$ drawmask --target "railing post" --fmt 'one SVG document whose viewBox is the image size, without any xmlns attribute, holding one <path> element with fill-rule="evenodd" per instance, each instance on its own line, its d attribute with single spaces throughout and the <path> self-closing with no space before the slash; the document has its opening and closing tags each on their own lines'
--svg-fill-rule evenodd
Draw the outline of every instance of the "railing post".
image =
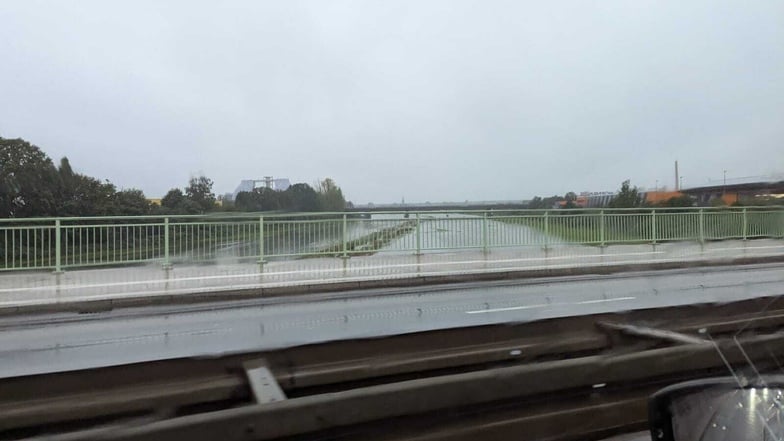
<svg viewBox="0 0 784 441">
<path fill-rule="evenodd" d="M 164 256 L 163 269 L 171 269 L 170 252 L 170 242 L 169 219 L 167 216 L 164 220 Z"/>
<path fill-rule="evenodd" d="M 550 233 L 549 235 L 549 215 L 548 217 L 549 212 L 545 210 L 544 215 L 544 227 L 545 241 L 544 248 L 545 252 L 548 249 Z"/>
<path fill-rule="evenodd" d="M 657 235 L 656 214 L 655 209 L 652 209 L 651 214 L 652 239 L 652 244 L 656 245 Z"/>
<path fill-rule="evenodd" d="M 747 230 L 748 226 L 747 213 L 747 209 L 745 206 L 742 210 L 742 240 L 745 241 L 747 240 L 747 236 L 748 234 Z"/>
<path fill-rule="evenodd" d="M 604 210 L 600 210 L 600 246 L 603 247 L 606 245 L 605 240 L 605 214 Z"/>
<path fill-rule="evenodd" d="M 55 222 L 55 273 L 57 274 L 62 273 L 62 261 L 61 238 L 61 223 L 60 219 L 56 219 Z"/>
<path fill-rule="evenodd" d="M 264 244 L 264 220 L 263 216 L 259 216 L 259 257 L 257 262 L 259 265 L 260 272 L 263 270 L 263 265 L 267 262 L 265 261 Z"/>
<path fill-rule="evenodd" d="M 482 231 L 482 245 L 483 253 L 487 254 L 488 250 L 488 215 L 487 211 L 483 212 Z"/>
<path fill-rule="evenodd" d="M 416 255 L 420 255 L 421 253 L 421 238 L 420 217 L 420 213 L 416 213 Z"/>
<path fill-rule="evenodd" d="M 705 237 L 704 236 L 704 209 L 700 208 L 702 209 L 699 209 L 699 241 L 701 245 L 704 244 Z"/>
<path fill-rule="evenodd" d="M 348 258 L 348 252 L 347 245 L 348 247 L 347 228 L 347 214 L 343 214 L 342 238 L 342 258 L 344 259 Z"/>
</svg>

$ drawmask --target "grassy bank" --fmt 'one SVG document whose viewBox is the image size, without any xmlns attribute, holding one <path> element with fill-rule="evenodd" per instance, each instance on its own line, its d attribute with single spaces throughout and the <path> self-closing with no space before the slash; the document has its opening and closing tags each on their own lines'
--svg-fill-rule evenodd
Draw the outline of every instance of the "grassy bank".
<svg viewBox="0 0 784 441">
<path fill-rule="evenodd" d="M 780 237 L 784 231 L 784 215 L 780 212 L 760 212 L 750 211 L 744 216 L 741 211 L 707 211 L 701 214 L 697 212 L 686 213 L 657 210 L 655 214 L 650 211 L 628 212 L 607 212 L 603 215 L 598 212 L 577 214 L 566 211 L 549 213 L 546 219 L 543 215 L 529 216 L 499 216 L 492 219 L 501 222 L 526 226 L 568 243 L 591 245 L 614 244 L 632 244 L 677 241 L 719 240 L 761 237 Z"/>
<path fill-rule="evenodd" d="M 373 232 L 358 238 L 350 240 L 346 242 L 346 253 L 353 256 L 362 255 L 371 255 L 384 247 L 394 240 L 414 231 L 416 227 L 416 220 L 406 220 L 397 225 Z M 326 255 L 341 255 L 343 252 L 343 243 L 341 241 L 321 249 L 315 253 L 310 254 L 305 257 L 322 257 Z"/>
</svg>

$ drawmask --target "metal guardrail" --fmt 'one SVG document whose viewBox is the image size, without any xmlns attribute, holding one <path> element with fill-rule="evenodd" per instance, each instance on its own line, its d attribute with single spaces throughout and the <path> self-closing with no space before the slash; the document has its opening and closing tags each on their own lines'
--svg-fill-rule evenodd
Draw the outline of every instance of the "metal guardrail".
<svg viewBox="0 0 784 441">
<path fill-rule="evenodd" d="M 609 245 L 693 241 L 700 242 L 731 239 L 784 238 L 784 207 L 744 207 L 740 208 L 592 209 L 380 212 L 371 213 L 233 214 L 194 216 L 166 216 L 0 219 L 0 271 L 43 270 L 61 271 L 83 267 L 117 266 L 145 263 L 160 263 L 164 268 L 179 262 L 218 262 L 227 258 L 263 264 L 271 260 L 322 257 L 348 258 L 360 255 L 391 253 L 421 254 L 426 252 L 456 250 L 481 250 L 485 252 L 507 247 L 552 247 L 564 245 L 603 246 Z"/>
<path fill-rule="evenodd" d="M 784 310 L 780 302 L 762 298 L 717 305 L 692 305 L 557 318 L 541 321 L 454 328 L 368 339 L 356 339 L 214 357 L 181 358 L 146 363 L 0 379 L 0 439 L 92 440 L 97 439 L 174 439 L 213 440 L 218 433 L 223 440 L 271 439 L 379 439 L 454 439 L 507 439 L 539 439 L 558 440 L 593 439 L 610 429 L 636 430 L 646 421 L 648 397 L 658 389 L 684 380 L 729 374 L 727 364 L 739 369 L 752 364 L 755 375 L 781 370 L 776 356 L 784 347 Z M 268 383 L 280 386 L 287 398 L 274 402 L 259 402 L 249 371 L 263 364 L 271 373 Z M 657 329 L 635 326 L 641 323 L 657 323 Z"/>
</svg>

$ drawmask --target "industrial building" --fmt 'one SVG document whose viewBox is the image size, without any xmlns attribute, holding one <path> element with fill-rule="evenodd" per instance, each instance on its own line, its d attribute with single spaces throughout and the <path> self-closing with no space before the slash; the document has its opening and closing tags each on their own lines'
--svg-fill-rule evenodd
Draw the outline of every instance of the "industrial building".
<svg viewBox="0 0 784 441">
<path fill-rule="evenodd" d="M 274 178 L 271 176 L 266 176 L 261 179 L 248 179 L 242 180 L 233 193 L 230 194 L 231 200 L 235 200 L 237 195 L 241 192 L 249 192 L 254 190 L 255 188 L 262 187 L 271 189 L 275 191 L 284 191 L 291 186 L 290 180 L 287 178 Z"/>
</svg>

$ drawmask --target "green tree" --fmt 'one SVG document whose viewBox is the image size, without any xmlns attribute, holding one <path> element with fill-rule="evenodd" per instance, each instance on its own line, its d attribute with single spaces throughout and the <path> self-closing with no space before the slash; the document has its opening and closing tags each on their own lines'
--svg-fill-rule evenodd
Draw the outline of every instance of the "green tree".
<svg viewBox="0 0 784 441">
<path fill-rule="evenodd" d="M 276 191 L 265 187 L 261 187 L 249 192 L 241 192 L 237 194 L 234 203 L 237 210 L 250 212 L 259 211 L 264 211 L 279 210 L 282 208 L 289 208 L 281 206 L 283 192 Z"/>
<path fill-rule="evenodd" d="M 213 185 L 213 181 L 204 176 L 200 176 L 191 178 L 185 192 L 186 197 L 194 203 L 198 207 L 200 212 L 208 212 L 213 210 L 216 206 L 216 197 L 212 190 Z"/>
<path fill-rule="evenodd" d="M 60 163 L 58 170 L 58 174 L 60 178 L 61 189 L 68 189 L 73 188 L 76 184 L 76 179 L 77 177 L 73 170 L 67 157 L 62 157 Z"/>
<path fill-rule="evenodd" d="M 20 217 L 49 216 L 56 215 L 57 204 L 56 202 L 59 179 L 56 168 L 49 157 L 37 147 L 21 139 L 6 139 L 0 137 L 0 217 Z"/>
<path fill-rule="evenodd" d="M 108 181 L 102 182 L 94 178 L 74 172 L 67 157 L 62 157 L 58 170 L 59 181 L 57 207 L 57 214 L 61 216 L 84 216 L 115 215 L 121 213 L 115 199 L 117 192 L 115 186 Z"/>
<path fill-rule="evenodd" d="M 530 201 L 527 208 L 532 209 L 550 209 L 554 207 L 554 206 L 561 201 L 564 201 L 564 197 L 554 195 L 554 196 L 542 198 L 543 197 L 536 196 Z"/>
<path fill-rule="evenodd" d="M 287 207 L 290 211 L 302 212 L 307 212 L 318 211 L 320 208 L 319 194 L 309 185 L 304 183 L 297 183 L 288 188 L 284 193 L 283 197 L 288 198 Z"/>
<path fill-rule="evenodd" d="M 340 188 L 331 178 L 327 178 L 318 182 L 317 187 L 320 203 L 320 208 L 322 211 L 337 212 L 345 210 L 346 206 L 346 201 Z"/>
<path fill-rule="evenodd" d="M 622 183 L 620 191 L 610 200 L 608 207 L 613 208 L 632 208 L 644 206 L 644 201 L 637 188 L 638 187 L 631 187 L 629 179 Z"/>
<path fill-rule="evenodd" d="M 169 214 L 198 214 L 202 212 L 201 208 L 197 203 L 185 196 L 185 194 L 179 188 L 169 189 L 166 195 L 162 198 L 161 202 L 162 212 Z"/>
<path fill-rule="evenodd" d="M 110 181 L 103 181 L 75 172 L 67 157 L 63 157 L 56 169 L 48 156 L 37 147 L 21 139 L 12 140 L 0 138 L 0 217 L 67 216 L 89 216 L 133 214 L 149 214 L 149 203 L 140 190 L 129 190 L 117 192 L 116 188 Z"/>
<path fill-rule="evenodd" d="M 145 215 L 150 214 L 151 205 L 141 190 L 135 189 L 127 189 L 115 193 L 113 199 L 114 210 L 112 214 L 117 215 Z"/>
<path fill-rule="evenodd" d="M 540 209 L 545 208 L 544 203 L 542 198 L 538 196 L 534 196 L 529 202 L 527 205 L 527 208 L 532 209 Z"/>
<path fill-rule="evenodd" d="M 84 216 L 111 215 L 115 214 L 114 198 L 116 191 L 115 186 L 109 182 L 101 182 L 97 179 L 79 174 L 73 174 L 70 178 L 68 185 L 62 185 L 59 192 L 60 196 L 58 203 L 58 215 L 65 216 Z"/>
<path fill-rule="evenodd" d="M 573 192 L 569 192 L 565 194 L 564 198 L 566 203 L 565 204 L 563 208 L 569 209 L 572 208 L 579 208 L 575 201 L 577 200 L 577 195 Z"/>
<path fill-rule="evenodd" d="M 181 190 L 177 188 L 174 188 L 169 190 L 166 194 L 161 200 L 161 206 L 166 209 L 171 211 L 175 211 L 181 208 L 184 200 L 185 200 L 185 196 Z"/>
<path fill-rule="evenodd" d="M 259 197 L 259 210 L 264 211 L 279 210 L 283 208 L 282 204 L 284 203 L 283 192 L 273 190 L 269 188 L 264 187 L 255 189 L 258 193 Z"/>
<path fill-rule="evenodd" d="M 244 191 L 238 193 L 235 198 L 234 203 L 236 208 L 241 211 L 252 212 L 257 211 L 261 211 L 261 205 L 260 196 L 257 192 L 253 191 Z"/>
</svg>

